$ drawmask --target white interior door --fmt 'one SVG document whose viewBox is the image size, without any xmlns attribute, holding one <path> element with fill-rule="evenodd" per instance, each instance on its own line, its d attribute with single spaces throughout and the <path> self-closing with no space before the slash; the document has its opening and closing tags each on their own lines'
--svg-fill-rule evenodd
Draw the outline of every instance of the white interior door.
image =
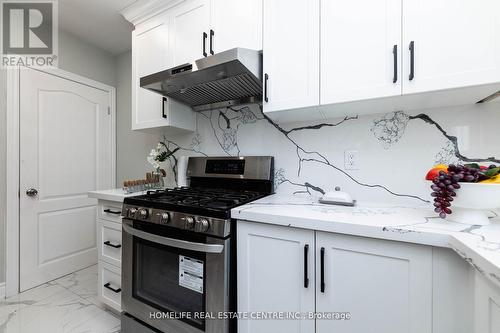
<svg viewBox="0 0 500 333">
<path fill-rule="evenodd" d="M 20 290 L 23 291 L 97 262 L 96 233 L 96 201 L 87 197 L 87 191 L 114 187 L 113 115 L 109 110 L 111 100 L 109 93 L 80 83 L 35 70 L 22 69 L 20 76 Z M 29 197 L 27 190 L 35 189 L 38 193 Z"/>
</svg>

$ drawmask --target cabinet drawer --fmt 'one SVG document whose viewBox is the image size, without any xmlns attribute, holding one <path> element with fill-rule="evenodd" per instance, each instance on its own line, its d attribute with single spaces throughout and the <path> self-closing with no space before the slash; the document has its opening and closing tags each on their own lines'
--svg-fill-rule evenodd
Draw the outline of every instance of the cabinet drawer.
<svg viewBox="0 0 500 333">
<path fill-rule="evenodd" d="M 121 312 L 121 272 L 120 268 L 114 266 L 101 261 L 99 264 L 99 276 L 98 283 L 99 297 L 101 301 L 114 309 L 119 312 Z"/>
<path fill-rule="evenodd" d="M 122 238 L 121 224 L 116 223 L 103 220 L 99 220 L 99 259 L 113 265 L 120 267 L 121 265 Z"/>
<path fill-rule="evenodd" d="M 120 202 L 103 201 L 99 201 L 98 208 L 98 218 L 118 223 L 121 223 L 121 217 L 122 203 Z"/>
</svg>

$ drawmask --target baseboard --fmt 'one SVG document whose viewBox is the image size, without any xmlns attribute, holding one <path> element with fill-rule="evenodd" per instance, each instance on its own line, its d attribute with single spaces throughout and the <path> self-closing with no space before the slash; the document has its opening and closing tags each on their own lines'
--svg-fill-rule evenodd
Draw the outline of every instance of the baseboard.
<svg viewBox="0 0 500 333">
<path fill-rule="evenodd" d="M 5 282 L 1 283 L 0 284 L 0 299 L 4 299 L 6 294 L 5 287 Z"/>
</svg>

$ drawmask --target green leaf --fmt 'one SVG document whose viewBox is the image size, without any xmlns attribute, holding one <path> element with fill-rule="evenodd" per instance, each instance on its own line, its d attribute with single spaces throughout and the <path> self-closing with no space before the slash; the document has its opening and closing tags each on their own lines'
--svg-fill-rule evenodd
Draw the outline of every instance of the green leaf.
<svg viewBox="0 0 500 333">
<path fill-rule="evenodd" d="M 474 169 L 480 169 L 480 168 L 479 164 L 475 163 L 471 163 L 469 164 L 465 164 L 464 166 Z"/>
<path fill-rule="evenodd" d="M 500 173 L 500 167 L 496 167 L 498 168 L 494 168 L 486 170 L 483 172 L 484 174 L 488 179 L 492 178 L 496 176 Z"/>
</svg>

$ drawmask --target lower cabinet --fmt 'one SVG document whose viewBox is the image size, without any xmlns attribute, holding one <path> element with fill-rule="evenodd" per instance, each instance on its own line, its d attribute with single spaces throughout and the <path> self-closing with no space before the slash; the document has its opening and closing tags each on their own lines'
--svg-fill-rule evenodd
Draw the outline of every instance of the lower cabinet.
<svg viewBox="0 0 500 333">
<path fill-rule="evenodd" d="M 347 312 L 351 317 L 347 320 L 337 320 L 317 319 L 316 324 L 316 333 L 340 332 L 345 333 L 369 332 L 374 333 L 421 333 L 432 332 L 432 249 L 428 247 L 404 243 L 320 232 L 316 232 L 316 277 L 317 283 L 316 310 L 319 315 L 335 312 Z"/>
<path fill-rule="evenodd" d="M 313 313 L 315 309 L 314 231 L 294 229 L 256 223 L 238 222 L 237 232 L 238 274 L 238 311 L 246 312 L 250 316 L 260 316 L 266 313 Z M 261 318 L 250 318 L 238 320 L 238 333 L 309 333 L 314 332 L 315 322 L 311 320 L 278 319 L 272 320 Z"/>
<path fill-rule="evenodd" d="M 121 216 L 122 203 L 109 201 L 99 200 L 98 207 L 97 229 L 98 251 L 98 294 L 99 300 L 119 313 L 121 310 L 121 271 L 122 233 Z"/>
<path fill-rule="evenodd" d="M 475 333 L 496 333 L 500 332 L 500 289 L 494 285 L 479 273 L 476 273 L 475 280 Z"/>
<path fill-rule="evenodd" d="M 432 333 L 432 248 L 404 243 L 305 230 L 244 221 L 238 221 L 238 311 L 247 314 L 250 319 L 238 321 L 239 333 L 314 333 L 329 333 L 333 332 L 352 333 L 366 332 L 375 333 Z M 302 319 L 278 320 L 264 320 L 254 317 L 262 315 L 303 315 Z"/>
</svg>

